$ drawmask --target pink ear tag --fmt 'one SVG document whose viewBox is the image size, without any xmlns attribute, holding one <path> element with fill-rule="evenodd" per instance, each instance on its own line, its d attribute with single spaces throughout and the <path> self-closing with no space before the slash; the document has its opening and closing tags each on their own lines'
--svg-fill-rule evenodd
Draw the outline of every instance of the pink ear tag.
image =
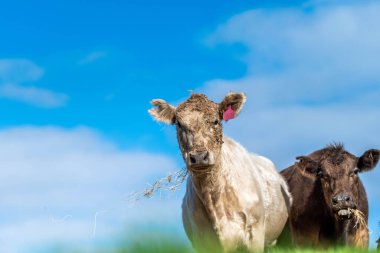
<svg viewBox="0 0 380 253">
<path fill-rule="evenodd" d="M 235 113 L 230 104 L 227 109 L 223 114 L 223 119 L 226 121 L 233 119 L 235 117 Z"/>
</svg>

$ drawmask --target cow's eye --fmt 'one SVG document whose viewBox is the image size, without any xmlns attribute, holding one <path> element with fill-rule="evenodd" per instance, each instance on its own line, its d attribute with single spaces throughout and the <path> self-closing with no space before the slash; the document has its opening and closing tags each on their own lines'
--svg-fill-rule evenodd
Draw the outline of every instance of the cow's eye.
<svg viewBox="0 0 380 253">
<path fill-rule="evenodd" d="M 357 168 L 355 168 L 351 174 L 351 176 L 357 175 L 359 173 L 359 169 Z"/>
<path fill-rule="evenodd" d="M 219 120 L 215 120 L 214 123 L 214 125 L 215 127 L 219 125 Z"/>
</svg>

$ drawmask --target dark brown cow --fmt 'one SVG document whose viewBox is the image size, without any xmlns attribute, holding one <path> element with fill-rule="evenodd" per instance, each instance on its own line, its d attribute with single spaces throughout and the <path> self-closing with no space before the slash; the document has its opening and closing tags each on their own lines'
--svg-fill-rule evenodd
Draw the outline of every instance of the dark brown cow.
<svg viewBox="0 0 380 253">
<path fill-rule="evenodd" d="M 297 157 L 298 161 L 292 166 L 282 171 L 281 173 L 288 183 L 290 191 L 293 197 L 293 205 L 290 212 L 289 223 L 293 244 L 297 246 L 320 246 L 343 245 L 358 247 L 367 249 L 369 238 L 367 226 L 360 222 L 355 213 L 362 212 L 365 223 L 366 225 L 368 221 L 368 203 L 365 190 L 357 173 L 368 171 L 375 167 L 380 157 L 380 151 L 376 149 L 372 149 L 367 151 L 359 158 L 346 151 L 341 143 L 336 145 L 330 145 L 323 149 L 314 152 L 306 156 Z"/>
</svg>

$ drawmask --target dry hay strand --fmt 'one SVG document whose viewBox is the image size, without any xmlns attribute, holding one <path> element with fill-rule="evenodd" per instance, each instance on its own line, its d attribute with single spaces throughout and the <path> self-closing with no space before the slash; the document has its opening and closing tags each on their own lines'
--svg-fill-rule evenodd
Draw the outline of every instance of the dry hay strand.
<svg viewBox="0 0 380 253">
<path fill-rule="evenodd" d="M 165 177 L 159 179 L 151 185 L 143 190 L 129 194 L 124 199 L 131 204 L 133 204 L 142 198 L 152 198 L 157 191 L 159 191 L 161 196 L 161 191 L 166 191 L 173 192 L 180 188 L 180 187 L 187 177 L 188 173 L 186 168 L 181 169 L 169 174 Z M 111 208 L 98 211 L 94 214 L 94 222 L 93 229 L 92 233 L 94 238 L 96 236 L 97 222 L 99 214 L 108 212 L 110 211 L 120 209 L 118 208 Z M 69 218 L 69 216 L 65 216 L 64 219 Z"/>
<path fill-rule="evenodd" d="M 141 191 L 137 192 L 135 192 L 127 196 L 126 200 L 129 202 L 135 202 L 139 200 L 144 197 L 147 198 L 151 198 L 153 197 L 155 193 L 159 191 L 161 196 L 161 192 L 164 191 L 175 192 L 181 185 L 185 180 L 187 176 L 188 173 L 186 168 L 183 168 L 179 170 L 164 177 L 159 179 L 148 187 Z"/>
<path fill-rule="evenodd" d="M 355 223 L 354 228 L 359 228 L 359 226 L 363 227 L 367 229 L 368 229 L 368 227 L 366 221 L 365 216 L 363 212 L 357 209 L 354 209 L 348 208 L 348 210 L 352 215 L 353 213 L 353 218 L 355 219 Z"/>
</svg>

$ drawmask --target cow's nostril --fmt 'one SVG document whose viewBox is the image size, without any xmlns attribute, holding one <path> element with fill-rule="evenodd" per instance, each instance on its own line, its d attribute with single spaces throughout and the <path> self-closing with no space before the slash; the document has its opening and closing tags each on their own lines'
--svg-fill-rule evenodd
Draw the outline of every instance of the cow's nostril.
<svg viewBox="0 0 380 253">
<path fill-rule="evenodd" d="M 203 160 L 206 161 L 207 161 L 209 155 L 207 151 L 204 155 Z"/>
<path fill-rule="evenodd" d="M 332 203 L 335 204 L 339 203 L 338 202 L 338 199 L 335 195 L 332 199 Z"/>
<path fill-rule="evenodd" d="M 190 156 L 190 161 L 193 165 L 194 164 L 196 163 L 196 159 L 191 155 Z"/>
<path fill-rule="evenodd" d="M 350 201 L 351 197 L 350 199 L 350 196 L 345 196 L 345 198 L 344 198 L 346 202 Z"/>
</svg>

